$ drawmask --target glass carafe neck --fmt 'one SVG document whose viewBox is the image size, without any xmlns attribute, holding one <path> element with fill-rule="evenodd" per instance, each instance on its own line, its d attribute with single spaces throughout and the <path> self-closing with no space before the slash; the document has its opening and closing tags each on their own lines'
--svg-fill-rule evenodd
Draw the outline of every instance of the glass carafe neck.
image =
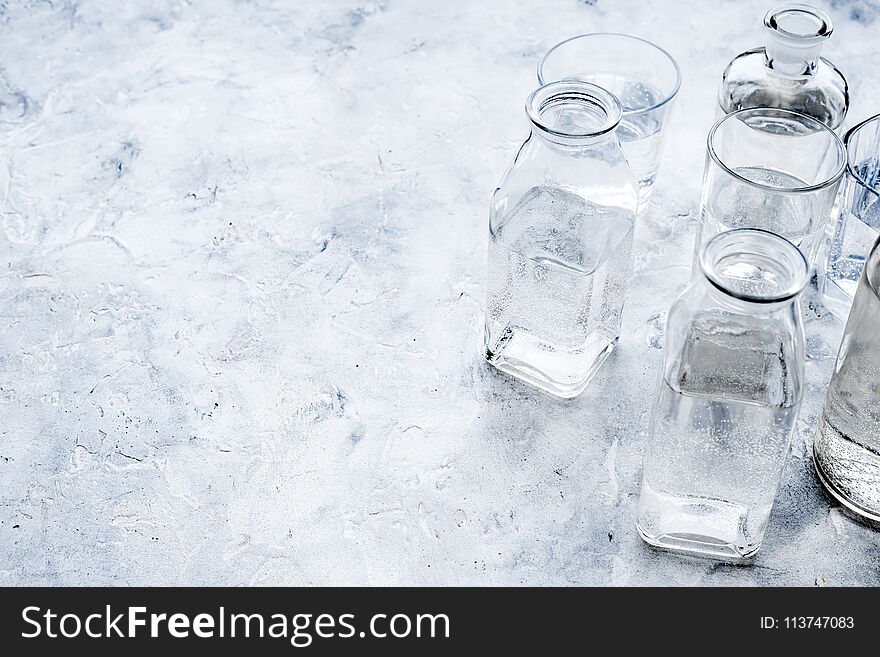
<svg viewBox="0 0 880 657">
<path fill-rule="evenodd" d="M 615 131 L 620 121 L 622 113 L 620 103 L 614 95 L 595 84 L 579 81 L 558 81 L 543 85 L 530 95 L 526 103 L 526 113 L 533 126 L 532 132 L 551 145 L 561 147 L 582 147 L 604 142 L 615 137 Z"/>
<path fill-rule="evenodd" d="M 807 262 L 800 250 L 789 241 L 771 232 L 759 229 L 746 228 L 726 231 L 715 236 L 706 243 L 700 254 L 700 266 L 702 275 L 716 296 L 724 303 L 750 313 L 758 309 L 769 310 L 792 304 L 806 285 L 808 272 Z"/>
<path fill-rule="evenodd" d="M 827 14 L 816 8 L 802 4 L 789 3 L 774 8 L 765 15 L 764 25 L 770 37 L 765 48 L 765 65 L 775 73 L 787 78 L 804 78 L 812 76 L 819 64 L 822 45 L 831 35 L 833 28 L 831 21 Z"/>
</svg>

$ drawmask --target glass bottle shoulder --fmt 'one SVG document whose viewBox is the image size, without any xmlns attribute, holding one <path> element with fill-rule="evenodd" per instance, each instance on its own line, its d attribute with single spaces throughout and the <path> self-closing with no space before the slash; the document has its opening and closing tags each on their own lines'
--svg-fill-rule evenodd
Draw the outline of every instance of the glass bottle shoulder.
<svg viewBox="0 0 880 657">
<path fill-rule="evenodd" d="M 616 255 L 627 259 L 632 239 L 637 201 L 636 181 L 616 138 L 612 137 L 584 148 L 558 148 L 533 135 L 523 146 L 493 195 L 489 218 L 490 249 L 503 248 L 521 257 L 567 275 L 589 274 Z"/>
<path fill-rule="evenodd" d="M 799 308 L 796 301 L 765 308 L 724 299 L 703 279 L 697 277 L 673 303 L 668 315 L 666 330 L 667 335 L 664 378 L 673 389 L 684 394 L 709 396 L 778 407 L 790 407 L 799 404 L 803 393 L 803 372 L 799 364 L 803 362 L 804 340 Z"/>
<path fill-rule="evenodd" d="M 765 48 L 761 47 L 746 51 L 730 62 L 723 74 L 718 100 L 721 110 L 725 113 L 752 107 L 769 107 L 789 109 L 814 117 L 836 130 L 842 123 L 848 110 L 849 95 L 847 82 L 839 70 L 828 59 L 821 58 L 813 75 L 803 78 L 790 78 L 776 74 L 765 65 Z"/>
<path fill-rule="evenodd" d="M 536 215 L 570 215 L 578 219 L 591 216 L 596 208 L 633 220 L 637 203 L 637 183 L 616 137 L 612 137 L 584 148 L 563 148 L 554 146 L 533 135 L 524 143 L 496 189 L 490 207 L 490 233 L 497 238 L 505 224 L 531 220 Z"/>
</svg>

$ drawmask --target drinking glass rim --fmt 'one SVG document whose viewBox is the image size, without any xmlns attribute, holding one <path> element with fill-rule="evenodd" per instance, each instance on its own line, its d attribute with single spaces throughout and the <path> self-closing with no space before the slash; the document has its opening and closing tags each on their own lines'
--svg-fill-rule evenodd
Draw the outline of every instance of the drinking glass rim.
<svg viewBox="0 0 880 657">
<path fill-rule="evenodd" d="M 810 266 L 801 249 L 783 236 L 765 229 L 754 227 L 744 227 L 724 231 L 715 235 L 709 239 L 701 250 L 699 257 L 700 268 L 703 275 L 713 286 L 724 294 L 733 298 L 750 303 L 765 304 L 775 304 L 791 300 L 799 295 L 804 289 L 808 281 Z M 774 294 L 751 294 L 732 289 L 722 280 L 715 275 L 714 264 L 708 261 L 710 250 L 713 245 L 723 240 L 734 238 L 740 235 L 756 235 L 768 240 L 774 240 L 780 243 L 781 247 L 799 256 L 798 262 L 804 267 L 794 279 L 789 287 Z"/>
<path fill-rule="evenodd" d="M 542 57 L 537 66 L 537 75 L 539 86 L 549 83 L 544 80 L 543 69 L 546 61 L 556 50 L 572 41 L 592 37 L 617 37 L 639 41 L 657 50 L 672 64 L 675 74 L 675 81 L 674 88 L 660 101 L 650 106 L 633 110 L 622 110 L 623 115 L 635 116 L 653 111 L 665 105 L 674 99 L 680 89 L 682 81 L 681 68 L 673 56 L 665 49 L 652 42 L 637 36 L 616 32 L 593 32 L 573 36 L 565 39 L 552 46 Z"/>
<path fill-rule="evenodd" d="M 880 189 L 869 185 L 865 179 L 857 173 L 850 161 L 848 148 L 850 138 L 856 134 L 859 130 L 868 124 L 876 121 L 880 123 L 880 114 L 876 114 L 862 121 L 848 130 L 843 139 L 844 149 L 847 161 L 846 168 L 848 175 L 852 176 L 859 185 L 876 196 L 880 198 Z"/>
<path fill-rule="evenodd" d="M 746 184 L 756 188 L 776 193 L 789 194 L 812 192 L 825 188 L 839 182 L 848 166 L 848 158 L 844 143 L 834 131 L 824 123 L 803 113 L 785 109 L 769 107 L 752 107 L 737 110 L 726 115 L 717 120 L 708 133 L 707 142 L 707 151 L 714 162 L 729 175 Z M 769 111 L 781 115 L 790 115 L 799 119 L 811 122 L 819 126 L 819 130 L 830 134 L 838 147 L 838 151 L 842 156 L 842 162 L 832 176 L 818 183 L 799 187 L 783 188 L 758 182 L 740 175 L 723 162 L 713 147 L 713 138 L 720 125 L 728 120 L 744 114 L 755 113 L 760 111 L 765 112 Z"/>
</svg>

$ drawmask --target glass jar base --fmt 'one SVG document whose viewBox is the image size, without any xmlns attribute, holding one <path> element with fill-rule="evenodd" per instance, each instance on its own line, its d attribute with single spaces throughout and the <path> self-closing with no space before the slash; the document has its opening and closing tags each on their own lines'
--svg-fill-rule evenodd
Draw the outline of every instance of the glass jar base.
<svg viewBox="0 0 880 657">
<path fill-rule="evenodd" d="M 564 350 L 552 347 L 524 331 L 515 331 L 492 347 L 487 347 L 486 360 L 499 370 L 559 398 L 567 399 L 576 397 L 584 391 L 598 370 L 615 348 L 618 338 L 606 336 L 599 332 L 592 334 L 589 341 L 576 350 Z"/>
<path fill-rule="evenodd" d="M 849 516 L 866 525 L 876 529 L 880 528 L 880 509 L 868 509 L 861 505 L 834 483 L 834 478 L 824 471 L 821 464 L 821 457 L 817 454 L 814 440 L 813 457 L 813 463 L 817 478 L 825 491 L 831 498 L 843 506 Z M 848 462 L 858 462 L 856 459 Z"/>
<path fill-rule="evenodd" d="M 733 561 L 748 561 L 758 550 L 770 509 L 757 509 L 724 500 L 686 496 L 677 496 L 655 491 L 649 486 L 643 486 L 636 525 L 641 538 L 651 546 L 670 551 Z"/>
<path fill-rule="evenodd" d="M 747 549 L 706 536 L 687 534 L 665 534 L 654 536 L 648 534 L 637 524 L 639 534 L 643 541 L 654 548 L 666 551 L 739 563 L 750 563 L 760 546 L 753 546 Z"/>
</svg>

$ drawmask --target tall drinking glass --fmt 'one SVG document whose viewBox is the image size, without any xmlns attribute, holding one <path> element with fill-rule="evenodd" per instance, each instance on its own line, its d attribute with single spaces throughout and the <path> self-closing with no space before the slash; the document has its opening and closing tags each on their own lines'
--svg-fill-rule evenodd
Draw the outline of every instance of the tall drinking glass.
<svg viewBox="0 0 880 657">
<path fill-rule="evenodd" d="M 695 265 L 702 244 L 715 234 L 734 228 L 759 228 L 778 234 L 798 246 L 812 267 L 823 230 L 832 213 L 837 192 L 846 164 L 843 142 L 830 128 L 816 119 L 788 110 L 769 108 L 751 108 L 734 112 L 720 119 L 709 132 L 702 190 L 699 226 L 695 243 L 694 259 Z"/>
<path fill-rule="evenodd" d="M 593 33 L 573 37 L 561 42 L 549 50 L 540 61 L 537 71 L 538 80 L 541 85 L 558 80 L 580 80 L 594 83 L 613 93 L 618 99 L 622 108 L 622 117 L 617 132 L 625 154 L 638 179 L 640 204 L 649 198 L 658 170 L 663 142 L 663 130 L 681 83 L 681 74 L 678 64 L 667 51 L 645 40 L 629 35 L 613 33 Z"/>
<path fill-rule="evenodd" d="M 826 257 L 818 263 L 819 275 L 818 279 L 824 302 L 831 312 L 842 319 L 846 318 L 862 272 L 867 254 L 880 233 L 880 113 L 849 130 L 844 138 L 848 162 L 847 171 L 842 182 L 839 200 L 839 215 L 829 225 L 826 243 Z"/>
</svg>

